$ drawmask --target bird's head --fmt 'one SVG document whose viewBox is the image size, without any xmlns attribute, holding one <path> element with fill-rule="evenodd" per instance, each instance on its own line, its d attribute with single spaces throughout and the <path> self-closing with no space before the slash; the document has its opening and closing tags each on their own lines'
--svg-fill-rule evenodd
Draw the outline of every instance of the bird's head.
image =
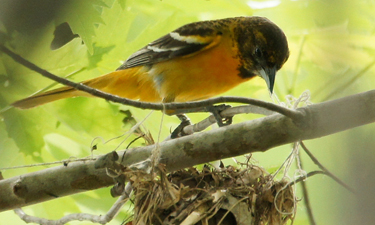
<svg viewBox="0 0 375 225">
<path fill-rule="evenodd" d="M 272 94 L 274 85 L 276 72 L 280 69 L 287 60 L 289 56 L 289 51 L 286 36 L 280 28 L 268 19 L 263 17 L 240 17 L 241 26 L 235 32 L 238 41 L 239 55 L 242 62 L 241 66 L 239 69 L 241 77 L 248 78 L 253 77 L 257 75 L 263 78 L 266 82 L 270 93 Z"/>
</svg>

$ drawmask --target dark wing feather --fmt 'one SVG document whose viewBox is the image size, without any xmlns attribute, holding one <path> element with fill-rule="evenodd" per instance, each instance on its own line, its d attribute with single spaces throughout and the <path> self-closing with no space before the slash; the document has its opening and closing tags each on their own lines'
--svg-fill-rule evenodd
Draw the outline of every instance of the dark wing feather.
<svg viewBox="0 0 375 225">
<path fill-rule="evenodd" d="M 189 24 L 179 28 L 176 30 L 158 39 L 131 55 L 124 64 L 120 66 L 117 70 L 125 69 L 142 65 L 150 65 L 177 57 L 190 55 L 204 49 L 215 45 L 214 41 L 217 41 L 217 36 L 222 34 L 216 30 L 211 22 L 201 22 Z"/>
</svg>

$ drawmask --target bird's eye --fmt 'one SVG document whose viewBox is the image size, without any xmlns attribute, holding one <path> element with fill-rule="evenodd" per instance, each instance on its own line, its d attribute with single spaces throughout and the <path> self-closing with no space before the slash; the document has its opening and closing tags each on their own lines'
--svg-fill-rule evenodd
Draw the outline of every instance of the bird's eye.
<svg viewBox="0 0 375 225">
<path fill-rule="evenodd" d="M 261 49 L 257 47 L 255 50 L 254 54 L 257 58 L 261 58 L 263 54 L 262 53 Z"/>
</svg>

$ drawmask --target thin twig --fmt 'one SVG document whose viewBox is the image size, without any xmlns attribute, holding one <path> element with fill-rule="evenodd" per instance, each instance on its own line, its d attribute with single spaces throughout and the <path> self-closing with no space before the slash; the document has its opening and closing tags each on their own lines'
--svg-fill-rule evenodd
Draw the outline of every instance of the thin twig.
<svg viewBox="0 0 375 225">
<path fill-rule="evenodd" d="M 321 164 L 313 155 L 304 144 L 301 140 L 300 142 L 301 146 L 314 163 L 315 164 L 323 171 L 324 171 L 325 174 L 330 177 L 338 183 L 344 187 L 348 190 L 353 193 L 355 193 L 354 189 L 353 189 L 346 184 L 337 177 Z"/>
<path fill-rule="evenodd" d="M 306 178 L 311 177 L 318 174 L 324 174 L 328 175 L 323 171 L 313 171 L 306 174 L 307 175 L 302 176 L 295 180 L 290 182 L 286 185 L 286 187 L 291 186 L 305 180 Z"/>
<path fill-rule="evenodd" d="M 306 184 L 306 182 L 302 181 L 304 182 L 300 182 L 300 184 L 302 188 L 303 200 L 305 204 L 307 211 L 308 216 L 310 225 L 316 225 L 316 223 L 313 214 L 312 209 L 309 198 L 308 191 Z M 299 162 L 300 169 L 304 170 L 303 169 L 303 164 L 301 160 L 300 154 L 297 154 L 298 159 L 299 158 L 298 162 Z"/>
<path fill-rule="evenodd" d="M 71 159 L 71 158 L 64 160 L 56 161 L 52 162 L 40 163 L 25 165 L 16 166 L 8 167 L 4 167 L 0 168 L 0 171 L 10 170 L 17 169 L 34 167 L 41 166 L 45 167 L 46 166 L 58 164 L 68 164 L 72 162 L 80 162 L 93 161 L 97 159 L 94 157 L 89 157 L 91 158 L 87 158 Z"/>
<path fill-rule="evenodd" d="M 66 215 L 61 218 L 56 220 L 52 220 L 31 216 L 27 214 L 20 208 L 15 209 L 14 212 L 23 220 L 27 223 L 37 223 L 43 225 L 62 225 L 72 221 L 90 221 L 94 223 L 105 224 L 111 221 L 118 213 L 122 209 L 123 205 L 127 202 L 132 194 L 132 187 L 129 181 L 124 190 L 123 194 L 119 197 L 106 214 L 102 215 L 95 215 L 84 213 L 78 213 Z"/>
<path fill-rule="evenodd" d="M 269 115 L 275 114 L 275 112 L 257 106 L 249 105 L 244 105 L 240 106 L 236 106 L 228 108 L 219 113 L 224 118 L 234 116 L 238 114 L 245 114 L 249 113 L 254 114 L 259 114 L 268 116 Z M 208 127 L 217 122 L 214 116 L 212 115 L 211 115 L 197 123 L 189 125 L 183 128 L 183 132 L 190 135 L 191 134 L 205 130 Z M 171 139 L 169 136 L 168 139 L 165 140 L 167 140 Z"/>
<path fill-rule="evenodd" d="M 303 48 L 304 45 L 306 40 L 306 34 L 303 34 L 300 41 L 298 48 L 299 49 L 297 57 L 297 59 L 295 67 L 293 71 L 293 75 L 291 84 L 289 88 L 288 89 L 288 94 L 293 94 L 294 89 L 296 85 L 295 86 L 297 79 L 298 72 L 300 65 L 302 56 Z M 285 75 L 284 77 L 286 77 Z"/>
<path fill-rule="evenodd" d="M 185 103 L 167 103 L 161 104 L 142 102 L 119 97 L 115 95 L 112 95 L 90 87 L 85 85 L 81 83 L 76 83 L 55 75 L 39 67 L 25 59 L 19 55 L 13 52 L 4 46 L 0 44 L 0 50 L 12 58 L 17 62 L 26 67 L 50 79 L 60 83 L 64 85 L 69 86 L 75 89 L 86 92 L 94 96 L 106 99 L 106 100 L 143 109 L 150 109 L 162 111 L 165 110 L 198 109 L 198 111 L 207 111 L 204 107 L 210 106 L 215 104 L 232 102 L 233 103 L 238 103 L 249 104 L 261 107 L 273 111 L 277 112 L 290 118 L 296 121 L 300 120 L 303 116 L 303 113 L 298 111 L 289 109 L 275 104 L 254 99 L 241 97 L 218 97 L 205 100 L 189 102 Z"/>
<path fill-rule="evenodd" d="M 337 86 L 334 90 L 322 99 L 322 101 L 326 101 L 329 99 L 345 90 L 351 85 L 355 83 L 355 81 L 363 75 L 375 65 L 375 60 L 371 62 L 361 70 L 354 76 L 351 79 L 340 86 Z M 331 88 L 333 86 L 329 86 L 331 90 Z M 335 82 L 335 81 L 336 80 L 332 81 Z M 319 91 L 318 93 L 320 93 Z"/>
</svg>

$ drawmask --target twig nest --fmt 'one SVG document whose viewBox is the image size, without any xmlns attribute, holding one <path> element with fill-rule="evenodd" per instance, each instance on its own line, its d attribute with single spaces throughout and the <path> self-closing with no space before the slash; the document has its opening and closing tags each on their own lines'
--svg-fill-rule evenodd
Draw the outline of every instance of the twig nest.
<svg viewBox="0 0 375 225">
<path fill-rule="evenodd" d="M 285 224 L 290 220 L 293 220 L 296 202 L 293 190 L 287 181 L 276 181 L 272 180 L 272 176 L 266 172 L 263 168 L 252 165 L 246 165 L 239 168 L 228 166 L 224 168 L 216 169 L 205 165 L 202 170 L 194 168 L 173 172 L 168 175 L 163 174 L 148 180 L 146 177 L 141 178 L 139 173 L 135 176 L 129 176 L 131 180 L 134 192 L 134 202 L 135 206 L 133 224 L 134 225 L 152 224 L 157 225 L 172 224 L 191 225 L 195 224 L 210 225 L 230 225 L 268 224 L 272 225 Z M 143 174 L 143 176 L 152 176 Z"/>
</svg>

